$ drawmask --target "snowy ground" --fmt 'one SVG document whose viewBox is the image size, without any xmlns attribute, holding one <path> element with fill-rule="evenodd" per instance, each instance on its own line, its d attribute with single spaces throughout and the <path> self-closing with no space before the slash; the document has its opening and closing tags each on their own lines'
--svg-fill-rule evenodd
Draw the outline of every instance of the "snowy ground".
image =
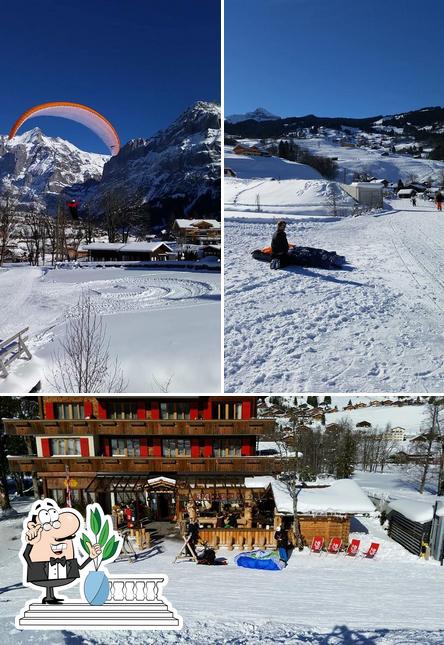
<svg viewBox="0 0 444 645">
<path fill-rule="evenodd" d="M 75 307 L 82 291 L 90 294 L 96 311 L 103 316 L 113 356 L 118 356 L 128 380 L 127 391 L 136 392 L 158 391 L 158 383 L 164 384 L 171 378 L 170 389 L 179 392 L 220 391 L 220 274 L 207 272 L 127 268 L 86 268 L 50 270 L 26 266 L 14 266 L 0 272 L 0 338 L 7 338 L 26 326 L 30 327 L 30 347 L 40 369 L 43 391 L 50 391 L 51 358 L 57 350 L 58 342 L 65 332 L 67 317 L 75 315 Z M 19 361 L 20 374 L 11 374 L 1 386 L 3 392 L 22 391 L 26 379 L 27 363 Z"/>
<path fill-rule="evenodd" d="M 287 569 L 280 572 L 255 571 L 237 568 L 232 560 L 236 552 L 218 550 L 218 556 L 228 557 L 229 565 L 225 567 L 200 567 L 192 563 L 172 563 L 180 544 L 173 535 L 164 537 L 139 559 L 136 566 L 125 561 L 109 566 L 113 573 L 137 572 L 166 573 L 170 578 L 164 594 L 183 617 L 184 628 L 182 633 L 118 632 L 18 632 L 13 625 L 14 618 L 26 601 L 36 594 L 21 586 L 21 567 L 18 557 L 22 517 L 0 521 L 0 542 L 2 546 L 0 561 L 1 582 L 0 595 L 1 634 L 4 642 L 15 643 L 126 643 L 171 643 L 256 645 L 277 643 L 333 645 L 357 643 L 371 645 L 443 644 L 444 640 L 444 619 L 441 600 L 444 570 L 434 561 L 425 562 L 410 554 L 387 537 L 376 518 L 360 518 L 355 523 L 353 537 L 359 537 L 365 547 L 373 539 L 381 543 L 380 553 L 374 561 L 347 559 L 343 556 L 309 555 L 307 551 L 293 554 Z M 26 512 L 26 504 L 18 502 L 17 509 Z"/>
<path fill-rule="evenodd" d="M 350 269 L 333 271 L 292 267 L 276 272 L 249 257 L 252 250 L 269 245 L 277 216 L 269 213 L 268 219 L 257 219 L 254 213 L 240 217 L 228 211 L 225 216 L 225 386 L 227 391 L 278 392 L 338 392 L 439 391 L 444 376 L 442 318 L 444 307 L 444 216 L 421 202 L 415 209 L 405 199 L 395 203 L 401 209 L 376 216 L 369 215 L 332 222 L 321 218 L 288 218 L 287 234 L 290 242 L 302 245 L 322 247 L 346 256 Z"/>
</svg>

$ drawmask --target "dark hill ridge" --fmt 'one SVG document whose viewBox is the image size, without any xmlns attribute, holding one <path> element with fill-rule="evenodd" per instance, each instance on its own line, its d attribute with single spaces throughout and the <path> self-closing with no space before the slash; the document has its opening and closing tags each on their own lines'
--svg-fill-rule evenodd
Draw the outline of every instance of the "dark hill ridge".
<svg viewBox="0 0 444 645">
<path fill-rule="evenodd" d="M 423 132 L 419 131 L 417 139 L 435 135 L 442 135 L 436 130 L 444 129 L 444 108 L 437 106 L 391 115 L 379 115 L 362 118 L 338 117 L 319 117 L 312 114 L 298 117 L 290 117 L 264 121 L 258 121 L 251 119 L 234 123 L 225 122 L 225 134 L 246 138 L 275 138 L 285 136 L 298 129 L 317 127 L 325 127 L 335 129 L 346 127 L 358 128 L 365 131 L 371 130 L 377 123 L 382 121 L 382 126 L 401 127 L 409 126 L 415 128 L 431 127 L 432 131 Z"/>
</svg>

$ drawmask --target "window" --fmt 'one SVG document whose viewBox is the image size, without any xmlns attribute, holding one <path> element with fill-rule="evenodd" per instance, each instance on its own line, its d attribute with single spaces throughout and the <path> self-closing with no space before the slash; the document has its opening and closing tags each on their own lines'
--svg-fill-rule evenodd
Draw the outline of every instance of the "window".
<svg viewBox="0 0 444 645">
<path fill-rule="evenodd" d="M 238 419 L 242 419 L 242 401 L 229 401 L 225 402 L 214 402 L 212 405 L 212 419 L 221 420 Z"/>
<path fill-rule="evenodd" d="M 55 456 L 58 455 L 68 456 L 77 455 L 77 456 L 81 455 L 80 442 L 80 438 L 50 438 L 51 455 Z"/>
<path fill-rule="evenodd" d="M 162 444 L 162 457 L 191 456 L 191 443 L 190 439 L 182 438 L 171 438 L 163 439 Z"/>
<path fill-rule="evenodd" d="M 213 451 L 214 457 L 237 457 L 241 456 L 241 440 L 233 438 L 224 438 L 222 439 L 215 439 L 213 445 Z"/>
<path fill-rule="evenodd" d="M 190 419 L 190 403 L 186 401 L 162 401 L 160 404 L 160 419 L 166 419 L 183 420 Z"/>
<path fill-rule="evenodd" d="M 140 439 L 136 439 L 120 437 L 121 438 L 111 438 L 111 452 L 112 456 L 140 456 Z"/>
<path fill-rule="evenodd" d="M 112 419 L 138 419 L 138 406 L 137 402 L 133 401 L 121 400 L 114 400 L 107 402 L 107 418 Z"/>
<path fill-rule="evenodd" d="M 72 402 L 73 403 L 54 403 L 54 413 L 56 419 L 65 419 L 69 420 L 74 419 L 85 419 L 84 410 L 84 404 Z"/>
</svg>

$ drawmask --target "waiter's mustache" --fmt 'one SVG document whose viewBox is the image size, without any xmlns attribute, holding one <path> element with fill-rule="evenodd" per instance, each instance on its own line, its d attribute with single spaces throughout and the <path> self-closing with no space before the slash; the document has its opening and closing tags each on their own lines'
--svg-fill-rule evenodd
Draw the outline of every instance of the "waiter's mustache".
<svg viewBox="0 0 444 645">
<path fill-rule="evenodd" d="M 55 538 L 55 541 L 58 542 L 66 540 L 70 540 L 75 538 L 75 534 L 71 534 L 71 535 L 65 537 L 59 538 Z"/>
</svg>

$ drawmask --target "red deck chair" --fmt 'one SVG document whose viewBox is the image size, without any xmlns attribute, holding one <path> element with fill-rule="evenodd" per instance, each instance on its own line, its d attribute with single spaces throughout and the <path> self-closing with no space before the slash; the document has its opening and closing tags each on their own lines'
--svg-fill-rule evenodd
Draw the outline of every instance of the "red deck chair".
<svg viewBox="0 0 444 645">
<path fill-rule="evenodd" d="M 333 537 L 330 541 L 329 545 L 328 546 L 327 552 L 333 554 L 338 554 L 342 545 L 342 539 L 339 537 Z"/>
<path fill-rule="evenodd" d="M 346 556 L 350 556 L 353 557 L 357 555 L 358 554 L 361 541 L 358 539 L 352 539 L 352 540 L 348 547 L 346 552 Z"/>
<path fill-rule="evenodd" d="M 365 558 L 369 559 L 373 559 L 376 554 L 378 551 L 379 547 L 379 543 L 371 543 L 371 544 L 367 551 L 363 553 L 362 552 L 362 557 Z"/>
<path fill-rule="evenodd" d="M 324 538 L 321 536 L 314 536 L 312 540 L 310 551 L 312 553 L 316 553 L 321 554 L 324 543 Z"/>
</svg>

